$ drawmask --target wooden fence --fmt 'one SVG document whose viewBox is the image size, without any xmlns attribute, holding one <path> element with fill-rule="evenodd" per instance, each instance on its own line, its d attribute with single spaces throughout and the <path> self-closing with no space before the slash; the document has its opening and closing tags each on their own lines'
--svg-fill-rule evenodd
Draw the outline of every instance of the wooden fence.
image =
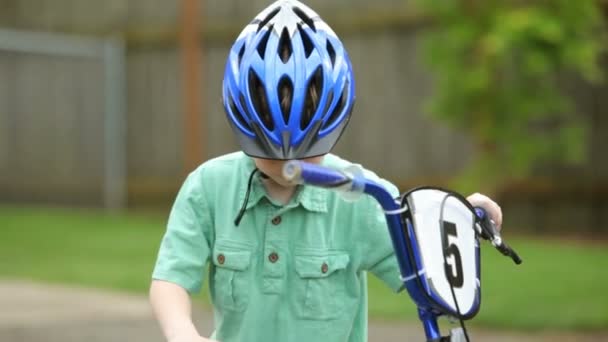
<svg viewBox="0 0 608 342">
<path fill-rule="evenodd" d="M 474 150 L 466 136 L 428 118 L 423 108 L 432 91 L 432 82 L 421 61 L 417 33 L 423 20 L 409 8 L 409 2 L 397 0 L 358 1 L 348 0 L 332 1 L 312 0 L 307 2 L 332 24 L 347 46 L 355 68 L 358 98 L 352 123 L 336 149 L 336 153 L 361 163 L 405 187 L 421 183 L 440 183 L 460 170 L 471 158 Z M 150 0 L 0 0 L 0 27 L 102 36 L 119 33 L 127 39 L 127 143 L 129 196 L 131 205 L 170 200 L 184 177 L 182 149 L 183 135 L 180 63 L 177 41 L 178 1 Z M 75 59 L 0 52 L 0 201 L 37 200 L 95 204 L 101 202 L 102 138 L 102 78 L 99 64 Z M 534 198 L 556 193 L 568 187 L 578 189 L 580 183 L 587 187 L 577 193 L 594 193 L 582 205 L 591 210 L 586 219 L 587 228 L 597 224 L 608 227 L 608 191 L 596 189 L 608 179 L 608 164 L 605 151 L 608 146 L 608 89 L 575 82 L 568 86 L 583 113 L 591 116 L 593 130 L 589 164 L 558 184 L 552 174 L 542 174 L 540 179 L 518 189 L 517 197 L 505 192 L 504 197 L 523 225 L 538 225 L 532 214 L 543 202 Z M 211 0 L 205 2 L 203 19 L 204 33 L 203 97 L 206 105 L 202 113 L 207 128 L 203 142 L 209 158 L 237 149 L 220 104 L 221 81 L 228 49 L 238 30 L 270 1 Z M 592 175 L 579 183 L 579 175 Z M 544 181 L 550 186 L 536 186 Z"/>
</svg>

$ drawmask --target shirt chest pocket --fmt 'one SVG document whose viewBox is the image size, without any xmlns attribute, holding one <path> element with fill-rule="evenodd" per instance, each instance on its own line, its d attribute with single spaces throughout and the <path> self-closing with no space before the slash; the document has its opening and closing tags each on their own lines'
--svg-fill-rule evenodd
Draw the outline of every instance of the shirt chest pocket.
<svg viewBox="0 0 608 342">
<path fill-rule="evenodd" d="M 295 259 L 295 268 L 297 275 L 295 281 L 296 292 L 294 310 L 297 316 L 304 319 L 321 320 L 327 320 L 339 318 L 345 305 L 351 299 L 346 292 L 347 270 L 350 259 L 348 253 L 338 252 L 326 252 L 310 254 L 298 252 L 294 255 Z"/>
<path fill-rule="evenodd" d="M 212 299 L 215 307 L 220 311 L 242 311 L 246 309 L 249 301 L 248 293 L 251 282 L 251 274 L 250 267 L 252 255 L 251 250 L 248 246 L 243 246 L 225 245 L 221 243 L 216 243 L 213 252 L 213 256 L 214 272 L 210 288 Z"/>
</svg>

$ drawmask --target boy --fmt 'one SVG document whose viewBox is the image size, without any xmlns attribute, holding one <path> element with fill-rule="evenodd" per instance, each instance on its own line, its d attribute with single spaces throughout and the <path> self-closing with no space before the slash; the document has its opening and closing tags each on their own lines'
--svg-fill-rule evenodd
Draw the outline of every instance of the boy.
<svg viewBox="0 0 608 342">
<path fill-rule="evenodd" d="M 384 216 L 372 198 L 365 197 L 354 203 L 347 203 L 331 191 L 310 187 L 292 186 L 281 177 L 281 170 L 285 160 L 300 159 L 343 169 L 351 163 L 329 154 L 349 121 L 355 98 L 355 83 L 349 58 L 337 36 L 312 10 L 295 0 L 280 0 L 264 10 L 243 30 L 230 51 L 224 78 L 223 97 L 226 114 L 243 151 L 208 161 L 189 175 L 178 195 L 171 213 L 154 272 L 150 295 L 155 313 L 168 342 L 210 341 L 199 335 L 192 322 L 190 294 L 200 290 L 207 261 L 211 296 L 214 308 L 215 330 L 210 339 L 224 342 L 241 341 L 341 341 L 360 342 L 367 340 L 367 295 L 366 272 L 372 272 L 396 292 L 402 287 Z M 485 207 L 499 225 L 501 220 L 500 208 L 485 196 L 477 194 L 468 198 L 474 205 Z M 379 179 L 398 196 L 397 188 Z M 366 171 L 368 177 L 376 176 Z"/>
</svg>

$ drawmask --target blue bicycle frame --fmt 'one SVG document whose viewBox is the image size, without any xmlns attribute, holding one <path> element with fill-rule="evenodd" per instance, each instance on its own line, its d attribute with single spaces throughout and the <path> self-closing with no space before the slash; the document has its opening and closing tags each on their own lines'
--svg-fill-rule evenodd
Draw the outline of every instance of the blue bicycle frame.
<svg viewBox="0 0 608 342">
<path fill-rule="evenodd" d="M 439 329 L 437 320 L 443 313 L 437 310 L 435 306 L 430 302 L 428 296 L 413 280 L 417 278 L 416 269 L 421 269 L 421 258 L 417 243 L 406 243 L 411 236 L 415 236 L 413 224 L 409 221 L 405 221 L 405 228 L 401 216 L 403 211 L 399 199 L 395 199 L 383 186 L 372 180 L 366 178 L 357 172 L 341 171 L 299 161 L 289 161 L 284 167 L 283 174 L 286 179 L 294 183 L 324 187 L 349 193 L 365 193 L 375 198 L 384 210 L 387 223 L 394 249 L 398 262 L 401 274 L 401 279 L 410 296 L 417 305 L 419 317 L 423 325 L 427 341 L 445 341 L 447 337 L 442 337 Z M 480 232 L 482 237 L 491 239 L 496 247 L 505 245 L 503 254 L 512 256 L 515 260 L 516 255 L 509 247 L 496 240 L 498 235 L 495 230 L 490 232 Z M 478 218 L 489 220 L 482 210 L 476 209 Z"/>
</svg>

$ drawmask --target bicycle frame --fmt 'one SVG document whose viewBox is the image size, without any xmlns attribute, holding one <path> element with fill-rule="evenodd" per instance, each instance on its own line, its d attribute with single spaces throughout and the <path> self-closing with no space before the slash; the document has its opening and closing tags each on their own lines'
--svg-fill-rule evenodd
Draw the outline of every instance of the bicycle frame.
<svg viewBox="0 0 608 342">
<path fill-rule="evenodd" d="M 399 199 L 395 199 L 383 186 L 372 180 L 365 177 L 355 170 L 349 170 L 341 171 L 313 164 L 297 161 L 291 161 L 285 164 L 283 171 L 283 176 L 292 183 L 312 185 L 342 191 L 346 193 L 363 193 L 374 197 L 383 208 L 393 246 L 398 262 L 401 274 L 401 279 L 410 296 L 417 306 L 419 318 L 424 328 L 426 338 L 428 342 L 453 341 L 464 341 L 465 339 L 459 329 L 452 330 L 456 334 L 449 337 L 443 337 L 440 331 L 437 320 L 445 312 L 440 312 L 429 299 L 428 296 L 414 280 L 417 279 L 416 269 L 421 269 L 421 260 L 420 251 L 415 239 L 414 227 L 409 219 L 402 222 L 401 214 L 404 210 Z M 506 245 L 502 243 L 498 234 L 493 228 L 482 228 L 477 232 L 481 237 L 491 239 L 493 243 L 503 254 L 511 256 L 516 263 L 520 263 L 521 259 Z M 476 218 L 490 221 L 483 210 L 476 208 Z M 477 243 L 477 253 L 479 253 L 479 248 Z M 476 265 L 478 272 L 480 265 Z"/>
</svg>

